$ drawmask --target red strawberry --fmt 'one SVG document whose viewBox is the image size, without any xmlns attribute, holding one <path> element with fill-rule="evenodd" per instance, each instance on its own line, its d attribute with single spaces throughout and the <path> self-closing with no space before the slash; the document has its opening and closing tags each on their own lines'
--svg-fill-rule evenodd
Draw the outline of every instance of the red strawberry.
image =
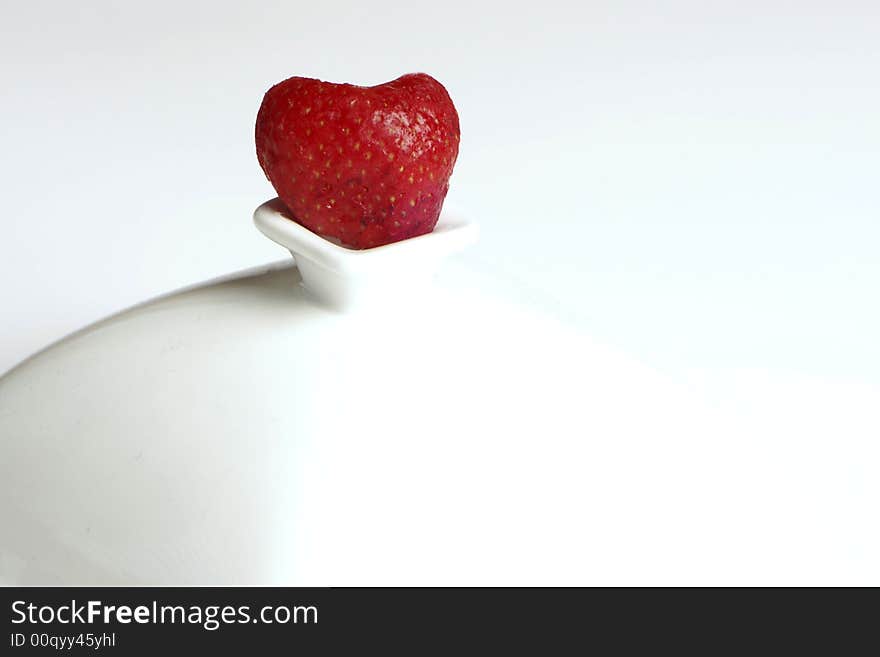
<svg viewBox="0 0 880 657">
<path fill-rule="evenodd" d="M 309 78 L 293 77 L 274 86 L 264 96 L 256 121 L 256 150 L 261 167 L 296 221 L 318 234 L 357 249 L 379 246 L 432 231 L 438 219 L 458 152 L 460 132 L 457 112 L 445 88 L 433 78 L 422 73 L 405 75 L 391 82 L 371 87 L 329 83 Z"/>
</svg>

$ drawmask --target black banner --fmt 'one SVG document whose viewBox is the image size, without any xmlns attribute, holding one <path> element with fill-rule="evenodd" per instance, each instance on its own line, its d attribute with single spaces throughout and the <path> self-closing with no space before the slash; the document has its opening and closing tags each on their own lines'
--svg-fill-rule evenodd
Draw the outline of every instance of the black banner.
<svg viewBox="0 0 880 657">
<path fill-rule="evenodd" d="M 860 645 L 859 632 L 869 632 L 876 612 L 874 590 L 651 589 L 475 589 L 441 588 L 437 589 L 242 588 L 0 588 L 5 632 L 0 643 L 0 655 L 74 652 L 79 654 L 126 655 L 217 651 L 249 654 L 266 649 L 317 654 L 404 652 L 412 655 L 440 647 L 452 654 L 494 654 L 501 646 L 538 654 L 574 654 L 602 642 L 608 652 L 628 654 L 646 646 L 707 649 L 723 646 L 755 651 L 778 650 L 789 653 L 792 645 L 806 641 L 815 649 L 824 645 L 837 654 L 848 641 Z"/>
</svg>

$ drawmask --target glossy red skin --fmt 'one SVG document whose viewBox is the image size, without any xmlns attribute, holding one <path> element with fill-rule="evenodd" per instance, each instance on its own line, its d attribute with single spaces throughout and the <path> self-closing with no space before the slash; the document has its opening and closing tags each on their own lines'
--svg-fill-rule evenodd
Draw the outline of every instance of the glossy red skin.
<svg viewBox="0 0 880 657">
<path fill-rule="evenodd" d="M 294 219 L 316 233 L 356 249 L 370 248 L 431 232 L 438 220 L 458 152 L 460 134 L 458 114 L 444 86 L 426 74 L 409 74 L 387 83 L 371 87 L 329 83 L 295 76 L 276 85 L 266 93 L 256 120 L 256 147 L 259 163 Z"/>
</svg>

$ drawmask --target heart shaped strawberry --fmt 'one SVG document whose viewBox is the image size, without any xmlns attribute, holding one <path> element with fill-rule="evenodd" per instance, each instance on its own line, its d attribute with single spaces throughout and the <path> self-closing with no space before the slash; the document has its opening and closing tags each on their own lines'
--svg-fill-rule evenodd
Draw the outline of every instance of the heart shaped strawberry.
<svg viewBox="0 0 880 657">
<path fill-rule="evenodd" d="M 445 88 L 433 78 L 422 73 L 405 75 L 395 80 L 371 87 L 329 83 L 295 76 L 272 87 L 265 95 L 256 120 L 256 147 L 259 164 L 295 220 L 317 234 L 356 249 L 370 248 L 430 232 L 437 223 L 458 152 L 460 133 L 457 112 Z"/>
</svg>

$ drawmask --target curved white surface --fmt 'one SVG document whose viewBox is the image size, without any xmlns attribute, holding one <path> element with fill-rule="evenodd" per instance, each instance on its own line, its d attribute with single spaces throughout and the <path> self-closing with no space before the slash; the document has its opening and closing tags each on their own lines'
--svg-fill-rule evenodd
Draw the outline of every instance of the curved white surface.
<svg viewBox="0 0 880 657">
<path fill-rule="evenodd" d="M 785 424 L 757 427 L 755 414 L 727 415 L 650 369 L 592 342 L 568 326 L 509 304 L 468 269 L 448 265 L 434 293 L 400 301 L 395 311 L 339 313 L 318 307 L 303 293 L 296 268 L 284 263 L 157 299 L 92 326 L 30 359 L 0 379 L 0 523 L 0 581 L 9 584 L 639 584 L 840 582 L 877 581 L 873 467 L 878 451 L 857 428 L 841 434 L 833 453 L 810 435 L 789 434 Z M 816 577 L 815 564 L 834 564 L 834 574 Z"/>
</svg>

